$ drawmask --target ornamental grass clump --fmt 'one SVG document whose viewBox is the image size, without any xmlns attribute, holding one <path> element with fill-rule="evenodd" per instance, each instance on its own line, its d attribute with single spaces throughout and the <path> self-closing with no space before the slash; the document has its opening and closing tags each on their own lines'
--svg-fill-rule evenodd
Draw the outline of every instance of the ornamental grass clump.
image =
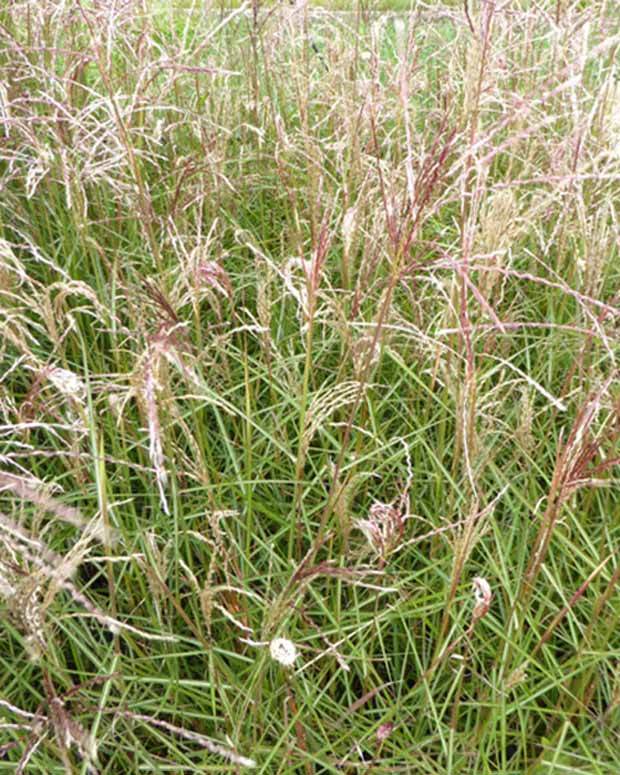
<svg viewBox="0 0 620 775">
<path fill-rule="evenodd" d="M 267 773 L 355 772 L 618 773 L 618 680 L 614 655 L 620 650 L 619 467 L 620 250 L 617 56 L 620 22 L 616 0 L 511 2 L 472 0 L 293 3 L 135 0 L 13 0 L 0 5 L 0 769 L 19 772 L 234 772 L 253 767 Z"/>
</svg>

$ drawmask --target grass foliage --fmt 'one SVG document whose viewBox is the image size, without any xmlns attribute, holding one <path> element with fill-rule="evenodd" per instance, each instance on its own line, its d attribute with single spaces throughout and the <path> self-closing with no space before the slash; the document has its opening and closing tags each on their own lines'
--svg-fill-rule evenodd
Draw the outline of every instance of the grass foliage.
<svg viewBox="0 0 620 775">
<path fill-rule="evenodd" d="M 620 604 L 619 395 L 616 380 L 619 346 L 620 15 L 615 1 L 418 3 L 409 14 L 376 13 L 364 2 L 345 15 L 294 5 L 167 3 L 142 0 L 16 0 L 0 10 L 0 770 L 20 773 L 236 772 L 251 767 L 262 773 L 620 773 Z"/>
</svg>

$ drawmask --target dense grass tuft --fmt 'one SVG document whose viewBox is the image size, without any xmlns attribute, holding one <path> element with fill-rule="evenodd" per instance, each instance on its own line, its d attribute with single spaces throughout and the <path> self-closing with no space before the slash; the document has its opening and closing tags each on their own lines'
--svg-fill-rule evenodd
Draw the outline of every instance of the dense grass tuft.
<svg viewBox="0 0 620 775">
<path fill-rule="evenodd" d="M 157 0 L 18 0 L 0 12 L 0 770 L 34 773 L 236 772 L 251 767 L 262 773 L 619 773 L 620 503 L 618 492 L 620 401 L 616 380 L 619 349 L 620 14 L 614 1 L 420 3 L 403 15 L 365 1 L 344 14 L 304 4 L 171 4 Z"/>
</svg>

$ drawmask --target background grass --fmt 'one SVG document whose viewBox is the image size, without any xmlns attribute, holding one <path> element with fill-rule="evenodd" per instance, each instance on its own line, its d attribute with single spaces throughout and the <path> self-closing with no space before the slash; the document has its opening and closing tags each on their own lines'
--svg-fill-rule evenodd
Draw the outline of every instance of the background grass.
<svg viewBox="0 0 620 775">
<path fill-rule="evenodd" d="M 388 6 L 363 4 L 347 20 L 300 6 L 239 7 L 137 2 L 65 4 L 40 0 L 7 5 L 0 12 L 0 182 L 0 612 L 0 769 L 10 772 L 234 772 L 253 762 L 262 773 L 619 773 L 618 499 L 618 207 L 620 91 L 617 85 L 618 12 L 615 3 L 475 3 L 418 5 L 408 20 L 366 13 Z M 268 645 L 276 636 L 291 639 L 300 654 L 291 670 L 272 660 Z M 471 593 L 474 577 L 489 583 L 493 599 Z"/>
</svg>

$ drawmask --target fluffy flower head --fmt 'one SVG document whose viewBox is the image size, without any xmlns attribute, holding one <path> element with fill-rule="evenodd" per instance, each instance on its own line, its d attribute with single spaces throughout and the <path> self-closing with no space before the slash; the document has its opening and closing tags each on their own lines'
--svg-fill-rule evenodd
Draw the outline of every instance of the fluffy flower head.
<svg viewBox="0 0 620 775">
<path fill-rule="evenodd" d="M 276 638 L 270 642 L 269 647 L 271 657 L 285 667 L 292 667 L 298 657 L 298 653 L 294 643 L 287 639 L 283 638 Z"/>
</svg>

